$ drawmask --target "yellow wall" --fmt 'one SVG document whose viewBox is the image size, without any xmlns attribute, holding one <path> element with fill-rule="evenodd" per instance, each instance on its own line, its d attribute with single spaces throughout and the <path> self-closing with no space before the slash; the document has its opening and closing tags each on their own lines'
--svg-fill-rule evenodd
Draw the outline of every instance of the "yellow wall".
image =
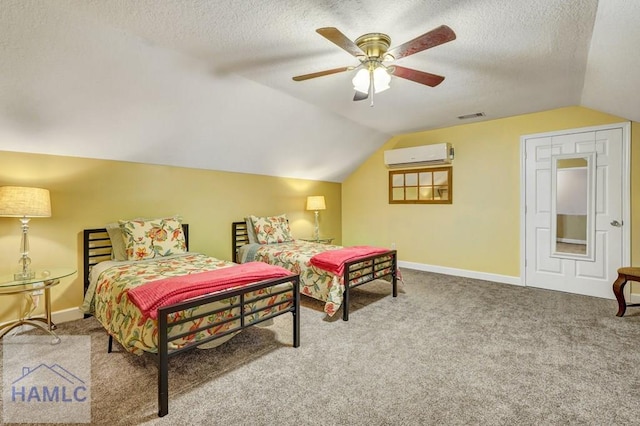
<svg viewBox="0 0 640 426">
<path fill-rule="evenodd" d="M 341 242 L 341 184 L 313 181 L 122 162 L 8 152 L 0 152 L 0 186 L 9 185 L 42 187 L 51 190 L 52 218 L 31 219 L 29 232 L 32 263 L 35 268 L 68 267 L 78 268 L 78 273 L 74 278 L 65 280 L 52 290 L 53 312 L 80 306 L 83 298 L 81 245 L 82 229 L 102 227 L 112 221 L 136 217 L 153 217 L 178 214 L 190 225 L 190 249 L 224 259 L 231 259 L 231 223 L 249 214 L 268 215 L 284 213 L 288 215 L 294 236 L 304 237 L 313 235 L 314 212 L 305 211 L 306 195 L 325 195 L 327 209 L 320 213 L 321 234 L 335 236 L 337 244 Z M 11 274 L 16 269 L 20 248 L 20 224 L 17 218 L 0 218 L 0 275 Z M 0 302 L 0 322 L 17 317 L 20 311 L 20 296 L 3 296 Z"/>
<path fill-rule="evenodd" d="M 398 260 L 515 277 L 520 277 L 520 137 L 524 135 L 622 122 L 624 119 L 580 107 L 569 107 L 555 110 L 396 136 L 390 140 L 364 163 L 343 184 L 343 240 L 346 245 L 368 243 L 389 247 L 395 242 L 398 251 Z M 455 158 L 453 162 L 453 205 L 418 205 L 388 204 L 388 171 L 383 162 L 383 151 L 393 149 L 431 144 L 449 142 L 455 147 Z M 640 264 L 640 197 L 634 196 L 640 187 L 640 167 L 632 168 L 632 264 Z M 637 123 L 632 123 L 632 164 L 640 164 L 640 129 Z"/>
<path fill-rule="evenodd" d="M 53 289 L 53 311 L 59 311 L 80 306 L 82 299 L 81 231 L 123 218 L 160 216 L 179 214 L 191 225 L 191 249 L 225 259 L 231 258 L 231 222 L 250 214 L 263 215 L 288 213 L 295 237 L 311 236 L 313 229 L 313 212 L 304 211 L 306 195 L 325 195 L 328 209 L 320 213 L 321 234 L 335 237 L 338 244 L 372 244 L 389 247 L 396 242 L 400 260 L 515 277 L 519 276 L 520 248 L 520 136 L 530 134 L 622 122 L 620 118 L 579 107 L 571 107 L 556 110 L 397 136 L 391 139 L 363 164 L 342 184 L 124 162 L 8 152 L 0 152 L 0 185 L 40 186 L 51 190 L 53 217 L 44 219 L 31 219 L 30 230 L 31 255 L 34 267 L 70 266 L 78 269 L 78 275 Z M 388 172 L 383 161 L 383 150 L 429 144 L 450 141 L 457 151 L 453 165 L 454 201 L 451 205 L 388 205 Z M 640 265 L 640 195 L 640 167 L 632 167 L 640 162 L 640 125 L 632 122 L 631 231 L 632 265 Z M 0 218 L 0 274 L 10 274 L 16 269 L 19 256 L 20 234 L 19 220 L 12 218 Z M 0 322 L 17 317 L 20 309 L 19 296 L 4 296 L 0 305 Z"/>
</svg>

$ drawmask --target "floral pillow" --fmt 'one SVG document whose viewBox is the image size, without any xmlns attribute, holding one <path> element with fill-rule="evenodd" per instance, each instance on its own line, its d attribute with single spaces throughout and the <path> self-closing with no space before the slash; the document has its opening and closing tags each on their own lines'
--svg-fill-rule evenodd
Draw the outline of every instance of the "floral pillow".
<svg viewBox="0 0 640 426">
<path fill-rule="evenodd" d="M 186 252 L 186 242 L 182 227 L 181 222 L 178 218 L 173 217 L 169 218 L 149 219 L 120 220 L 119 222 L 126 248 L 126 255 L 128 260 L 141 260 L 177 254 Z"/>
<path fill-rule="evenodd" d="M 283 242 L 294 241 L 290 231 L 288 219 L 285 214 L 277 216 L 263 217 L 250 216 L 256 235 L 257 242 L 261 244 L 281 243 Z"/>
</svg>

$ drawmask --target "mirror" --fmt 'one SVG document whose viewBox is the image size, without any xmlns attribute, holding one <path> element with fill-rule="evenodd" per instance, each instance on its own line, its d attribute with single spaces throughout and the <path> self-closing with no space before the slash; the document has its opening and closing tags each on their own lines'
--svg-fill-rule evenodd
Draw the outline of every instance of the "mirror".
<svg viewBox="0 0 640 426">
<path fill-rule="evenodd" d="M 586 154 L 565 154 L 552 156 L 552 164 L 551 183 L 552 187 L 551 224 L 551 256 L 556 257 L 587 260 L 595 260 L 593 247 L 595 231 L 594 189 L 595 177 L 595 153 Z"/>
</svg>

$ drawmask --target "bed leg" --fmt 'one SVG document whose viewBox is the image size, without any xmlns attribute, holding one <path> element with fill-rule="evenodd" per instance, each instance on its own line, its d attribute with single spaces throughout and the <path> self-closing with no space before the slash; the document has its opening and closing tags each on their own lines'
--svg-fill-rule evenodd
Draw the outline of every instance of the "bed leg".
<svg viewBox="0 0 640 426">
<path fill-rule="evenodd" d="M 159 325 L 158 342 L 158 405 L 159 407 L 158 416 L 162 417 L 168 414 L 168 340 L 165 338 L 168 332 L 167 319 L 167 315 L 161 314 L 158 318 Z"/>
<path fill-rule="evenodd" d="M 392 295 L 393 297 L 397 297 L 398 291 L 397 284 L 398 276 L 397 257 L 397 253 L 393 253 L 392 270 Z"/>
<path fill-rule="evenodd" d="M 342 317 L 343 321 L 348 321 L 349 317 L 349 298 L 350 300 L 349 293 L 349 288 L 348 281 L 346 286 L 345 284 L 345 289 L 343 295 L 343 301 L 342 305 L 343 311 L 343 315 Z"/>
<path fill-rule="evenodd" d="M 108 337 L 108 345 L 107 352 L 110 353 L 112 352 L 113 340 L 113 338 L 110 334 Z"/>
<path fill-rule="evenodd" d="M 350 289 L 350 279 L 351 275 L 350 271 L 352 267 L 345 265 L 343 277 L 342 277 L 344 285 L 343 298 L 342 305 L 343 313 L 342 317 L 343 321 L 348 321 L 349 315 L 349 303 L 350 295 L 349 297 Z"/>
<path fill-rule="evenodd" d="M 392 276 L 392 295 L 393 297 L 397 297 L 398 293 L 397 278 L 397 274 L 395 271 Z"/>
<path fill-rule="evenodd" d="M 296 278 L 294 282 L 293 291 L 294 304 L 293 317 L 293 347 L 300 347 L 300 303 L 299 282 L 299 278 Z"/>
</svg>

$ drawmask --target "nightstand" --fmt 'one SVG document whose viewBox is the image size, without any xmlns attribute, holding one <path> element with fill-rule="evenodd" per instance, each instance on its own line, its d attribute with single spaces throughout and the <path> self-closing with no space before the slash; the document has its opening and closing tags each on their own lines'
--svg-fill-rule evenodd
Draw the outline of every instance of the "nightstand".
<svg viewBox="0 0 640 426">
<path fill-rule="evenodd" d="M 308 242 L 315 242 L 325 244 L 331 244 L 334 239 L 333 237 L 321 237 L 317 238 L 311 237 L 309 238 L 299 238 L 300 240 Z"/>
<path fill-rule="evenodd" d="M 35 270 L 35 278 L 20 280 L 15 280 L 13 275 L 0 276 L 0 296 L 23 294 L 25 298 L 30 297 L 32 304 L 31 310 L 23 315 L 17 320 L 9 322 L 0 327 L 0 339 L 6 335 L 9 331 L 21 325 L 28 325 L 37 327 L 51 334 L 54 338 L 53 344 L 59 343 L 60 340 L 53 330 L 57 327 L 51 322 L 51 298 L 50 291 L 51 287 L 59 284 L 61 279 L 75 274 L 77 270 L 70 268 L 54 268 L 48 269 Z M 32 316 L 35 306 L 35 292 L 40 292 L 37 294 L 44 294 L 44 316 Z"/>
</svg>

